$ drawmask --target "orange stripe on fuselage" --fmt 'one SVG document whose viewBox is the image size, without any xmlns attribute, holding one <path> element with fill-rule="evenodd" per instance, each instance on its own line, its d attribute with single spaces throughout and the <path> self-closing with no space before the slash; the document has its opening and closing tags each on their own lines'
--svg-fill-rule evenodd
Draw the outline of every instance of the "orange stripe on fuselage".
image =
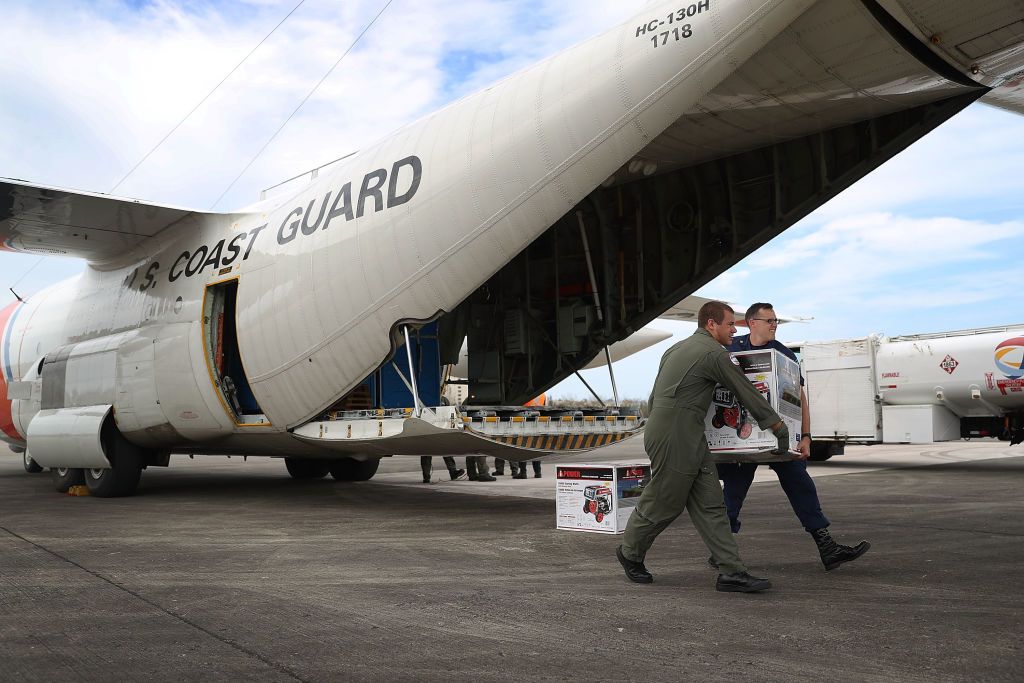
<svg viewBox="0 0 1024 683">
<path fill-rule="evenodd" d="M 16 309 L 22 304 L 17 301 L 0 310 L 0 430 L 9 437 L 23 442 L 22 437 L 14 427 L 12 412 L 12 403 L 8 398 L 6 370 L 4 366 L 5 360 L 5 351 L 10 352 L 4 347 L 12 342 L 7 333 L 7 328 Z"/>
</svg>

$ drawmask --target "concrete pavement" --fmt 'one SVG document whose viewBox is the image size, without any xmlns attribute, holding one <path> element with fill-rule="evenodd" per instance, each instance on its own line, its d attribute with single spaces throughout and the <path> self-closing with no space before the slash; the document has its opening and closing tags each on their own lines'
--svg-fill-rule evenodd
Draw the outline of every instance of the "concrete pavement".
<svg viewBox="0 0 1024 683">
<path fill-rule="evenodd" d="M 16 457 L 0 458 L 0 670 L 6 680 L 231 680 L 708 680 L 826 678 L 837 680 L 1020 680 L 1024 675 L 1024 599 L 1015 582 L 1024 553 L 1024 451 L 992 441 L 852 452 L 812 467 L 826 512 L 840 541 L 872 540 L 873 548 L 863 559 L 826 574 L 769 470 L 759 474 L 745 508 L 741 550 L 750 567 L 771 577 L 776 589 L 763 595 L 716 594 L 703 546 L 684 515 L 662 536 L 647 559 L 657 582 L 646 587 L 627 583 L 613 555 L 617 537 L 555 531 L 550 464 L 541 480 L 421 485 L 417 459 L 386 461 L 375 480 L 357 484 L 290 480 L 281 461 L 174 457 L 171 469 L 146 471 L 137 497 L 122 499 L 75 498 L 54 493 L 46 474 L 27 475 Z M 640 443 L 628 443 L 587 460 L 641 458 Z M 447 477 L 438 458 L 434 473 Z"/>
</svg>

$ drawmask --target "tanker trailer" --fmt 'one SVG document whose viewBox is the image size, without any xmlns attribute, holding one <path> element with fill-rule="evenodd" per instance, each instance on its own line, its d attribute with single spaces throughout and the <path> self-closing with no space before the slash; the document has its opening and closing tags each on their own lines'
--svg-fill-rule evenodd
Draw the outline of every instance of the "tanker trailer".
<svg viewBox="0 0 1024 683">
<path fill-rule="evenodd" d="M 823 460 L 842 452 L 846 443 L 929 443 L 964 438 L 993 436 L 1019 444 L 1024 437 L 1024 324 L 1018 325 L 903 336 L 889 338 L 878 335 L 857 339 L 801 344 L 799 348 L 806 377 L 806 388 L 811 411 L 812 459 Z"/>
</svg>

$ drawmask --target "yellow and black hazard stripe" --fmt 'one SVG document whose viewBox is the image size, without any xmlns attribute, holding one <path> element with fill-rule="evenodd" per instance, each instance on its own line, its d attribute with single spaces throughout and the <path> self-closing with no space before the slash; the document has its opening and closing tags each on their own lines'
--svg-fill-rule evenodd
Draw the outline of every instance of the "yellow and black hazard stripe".
<svg viewBox="0 0 1024 683">
<path fill-rule="evenodd" d="M 495 436 L 485 435 L 497 442 L 517 447 L 550 451 L 575 450 L 596 448 L 620 441 L 632 434 L 631 432 L 620 432 L 622 433 L 584 434 L 555 434 L 523 436 Z"/>
</svg>

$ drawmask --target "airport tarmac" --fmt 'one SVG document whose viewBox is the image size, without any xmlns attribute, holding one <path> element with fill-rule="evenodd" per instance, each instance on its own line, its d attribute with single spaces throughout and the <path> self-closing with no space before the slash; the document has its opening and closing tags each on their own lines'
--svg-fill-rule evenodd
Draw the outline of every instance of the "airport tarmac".
<svg viewBox="0 0 1024 683">
<path fill-rule="evenodd" d="M 753 571 L 772 578 L 774 590 L 754 595 L 716 593 L 706 551 L 684 515 L 661 536 L 646 559 L 657 580 L 652 586 L 628 583 L 613 555 L 618 537 L 555 530 L 553 467 L 546 464 L 542 480 L 421 484 L 417 458 L 385 460 L 375 480 L 359 484 L 291 480 L 278 460 L 174 457 L 170 468 L 146 471 L 137 497 L 105 500 L 56 494 L 46 474 L 26 475 L 17 456 L 0 456 L 0 671 L 4 680 L 566 680 L 1013 680 L 1024 679 L 1024 596 L 1017 583 L 1024 554 L 1024 450 L 992 440 L 915 446 L 856 447 L 828 462 L 810 465 L 835 537 L 842 542 L 872 541 L 868 555 L 831 573 L 822 570 L 812 540 L 801 530 L 770 470 L 761 467 L 745 507 L 741 551 Z M 642 444 L 636 440 L 587 455 L 555 459 L 579 462 L 643 459 Z M 435 477 L 448 479 L 440 459 L 435 459 Z"/>
</svg>

